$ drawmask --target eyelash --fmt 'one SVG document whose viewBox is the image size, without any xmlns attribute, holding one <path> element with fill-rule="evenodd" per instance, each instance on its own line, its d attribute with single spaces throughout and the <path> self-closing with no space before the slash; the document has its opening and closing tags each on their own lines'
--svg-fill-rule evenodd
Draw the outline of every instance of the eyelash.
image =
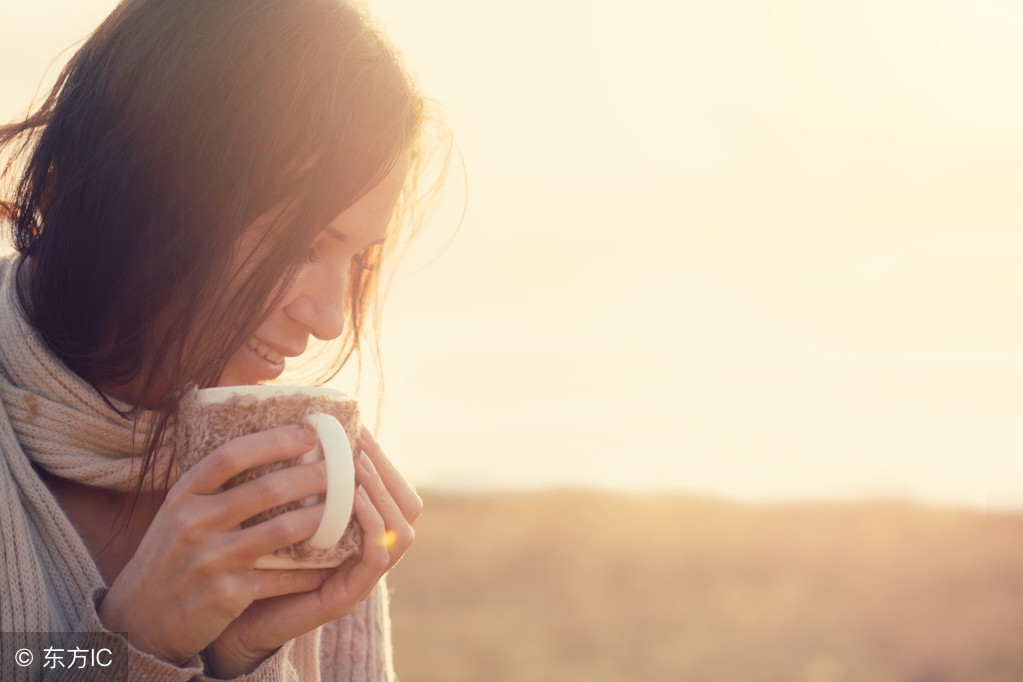
<svg viewBox="0 0 1023 682">
<path fill-rule="evenodd" d="M 370 271 L 375 269 L 375 264 L 369 264 L 365 259 L 365 255 L 369 252 L 369 247 L 357 253 L 353 256 L 353 260 L 358 267 L 363 270 Z"/>
<path fill-rule="evenodd" d="M 375 269 L 377 265 L 368 263 L 365 259 L 365 255 L 371 247 L 368 247 L 354 254 L 352 259 L 356 266 L 363 270 L 370 271 Z M 306 261 L 310 263 L 315 263 L 319 261 L 320 257 L 315 245 L 308 250 L 306 257 Z"/>
</svg>

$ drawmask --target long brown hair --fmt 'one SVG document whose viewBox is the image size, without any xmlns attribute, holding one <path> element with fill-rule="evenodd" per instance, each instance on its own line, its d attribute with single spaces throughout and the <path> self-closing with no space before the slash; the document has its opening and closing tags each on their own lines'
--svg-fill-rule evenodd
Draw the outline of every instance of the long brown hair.
<svg viewBox="0 0 1023 682">
<path fill-rule="evenodd" d="M 3 208 L 28 277 L 19 294 L 26 316 L 58 358 L 97 389 L 133 384 L 146 387 L 129 419 L 143 406 L 157 411 L 143 458 L 143 477 L 149 472 L 179 398 L 192 386 L 214 385 L 229 359 L 282 299 L 315 235 L 384 177 L 402 153 L 412 151 L 414 167 L 402 206 L 412 205 L 427 105 L 397 53 L 358 6 L 339 0 L 123 0 L 69 61 L 45 101 L 23 121 L 0 128 L 0 149 L 11 154 L 5 176 L 19 178 Z M 379 270 L 352 267 L 346 311 L 348 318 L 337 365 L 358 353 L 377 294 Z M 239 263 L 238 239 L 260 216 L 277 216 L 259 236 L 261 248 Z M 401 239 L 394 225 L 377 259 Z"/>
</svg>

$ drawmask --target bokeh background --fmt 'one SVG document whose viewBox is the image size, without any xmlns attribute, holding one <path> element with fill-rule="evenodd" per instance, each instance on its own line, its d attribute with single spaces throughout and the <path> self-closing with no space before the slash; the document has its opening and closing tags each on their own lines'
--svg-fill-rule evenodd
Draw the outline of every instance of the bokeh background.
<svg viewBox="0 0 1023 682">
<path fill-rule="evenodd" d="M 361 393 L 390 455 L 428 500 L 419 542 L 393 574 L 397 670 L 404 680 L 907 680 L 1023 680 L 1023 432 L 1019 427 L 1023 393 L 1023 3 L 1018 0 L 799 0 L 690 2 L 371 0 L 371 7 L 449 120 L 459 149 L 444 202 L 395 278 L 384 327 L 385 402 L 379 416 L 372 382 Z M 63 60 L 53 58 L 96 25 L 115 3 L 109 0 L 1 0 L 0 23 L 0 119 L 16 118 Z"/>
</svg>

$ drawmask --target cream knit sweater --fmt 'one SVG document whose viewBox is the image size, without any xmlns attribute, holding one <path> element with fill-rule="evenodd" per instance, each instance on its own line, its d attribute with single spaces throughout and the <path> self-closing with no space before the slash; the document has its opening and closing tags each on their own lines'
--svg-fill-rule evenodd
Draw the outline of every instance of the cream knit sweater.
<svg viewBox="0 0 1023 682">
<path fill-rule="evenodd" d="M 198 657 L 179 667 L 132 648 L 123 637 L 108 631 L 99 620 L 96 608 L 107 588 L 94 561 L 61 507 L 37 474 L 36 467 L 83 484 L 119 490 L 131 490 L 137 470 L 133 452 L 132 425 L 109 408 L 98 393 L 53 356 L 25 320 L 15 297 L 14 282 L 16 260 L 11 257 L 0 259 L 0 548 L 0 568 L 5 579 L 0 584 L 0 633 L 56 632 L 69 634 L 63 648 L 112 649 L 128 680 L 206 680 Z M 238 679 L 265 682 L 273 680 L 359 682 L 393 680 L 386 585 L 382 580 L 369 598 L 353 614 L 290 641 L 250 674 Z M 18 670 L 7 660 L 0 661 L 0 678 L 70 680 L 109 680 L 113 668 L 86 667 L 81 669 L 42 670 L 39 651 L 35 666 Z"/>
</svg>

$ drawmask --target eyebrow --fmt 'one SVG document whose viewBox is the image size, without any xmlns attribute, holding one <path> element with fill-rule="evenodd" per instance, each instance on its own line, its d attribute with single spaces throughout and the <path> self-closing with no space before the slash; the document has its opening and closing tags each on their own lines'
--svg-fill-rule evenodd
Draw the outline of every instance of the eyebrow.
<svg viewBox="0 0 1023 682">
<path fill-rule="evenodd" d="M 328 235 L 337 240 L 344 242 L 348 240 L 348 236 L 344 234 L 331 227 L 326 227 L 324 230 Z"/>
<path fill-rule="evenodd" d="M 344 242 L 348 242 L 348 236 L 332 227 L 327 226 L 324 231 L 327 235 L 339 241 Z M 383 243 L 385 239 L 381 238 L 367 245 L 368 246 L 372 246 Z"/>
</svg>

